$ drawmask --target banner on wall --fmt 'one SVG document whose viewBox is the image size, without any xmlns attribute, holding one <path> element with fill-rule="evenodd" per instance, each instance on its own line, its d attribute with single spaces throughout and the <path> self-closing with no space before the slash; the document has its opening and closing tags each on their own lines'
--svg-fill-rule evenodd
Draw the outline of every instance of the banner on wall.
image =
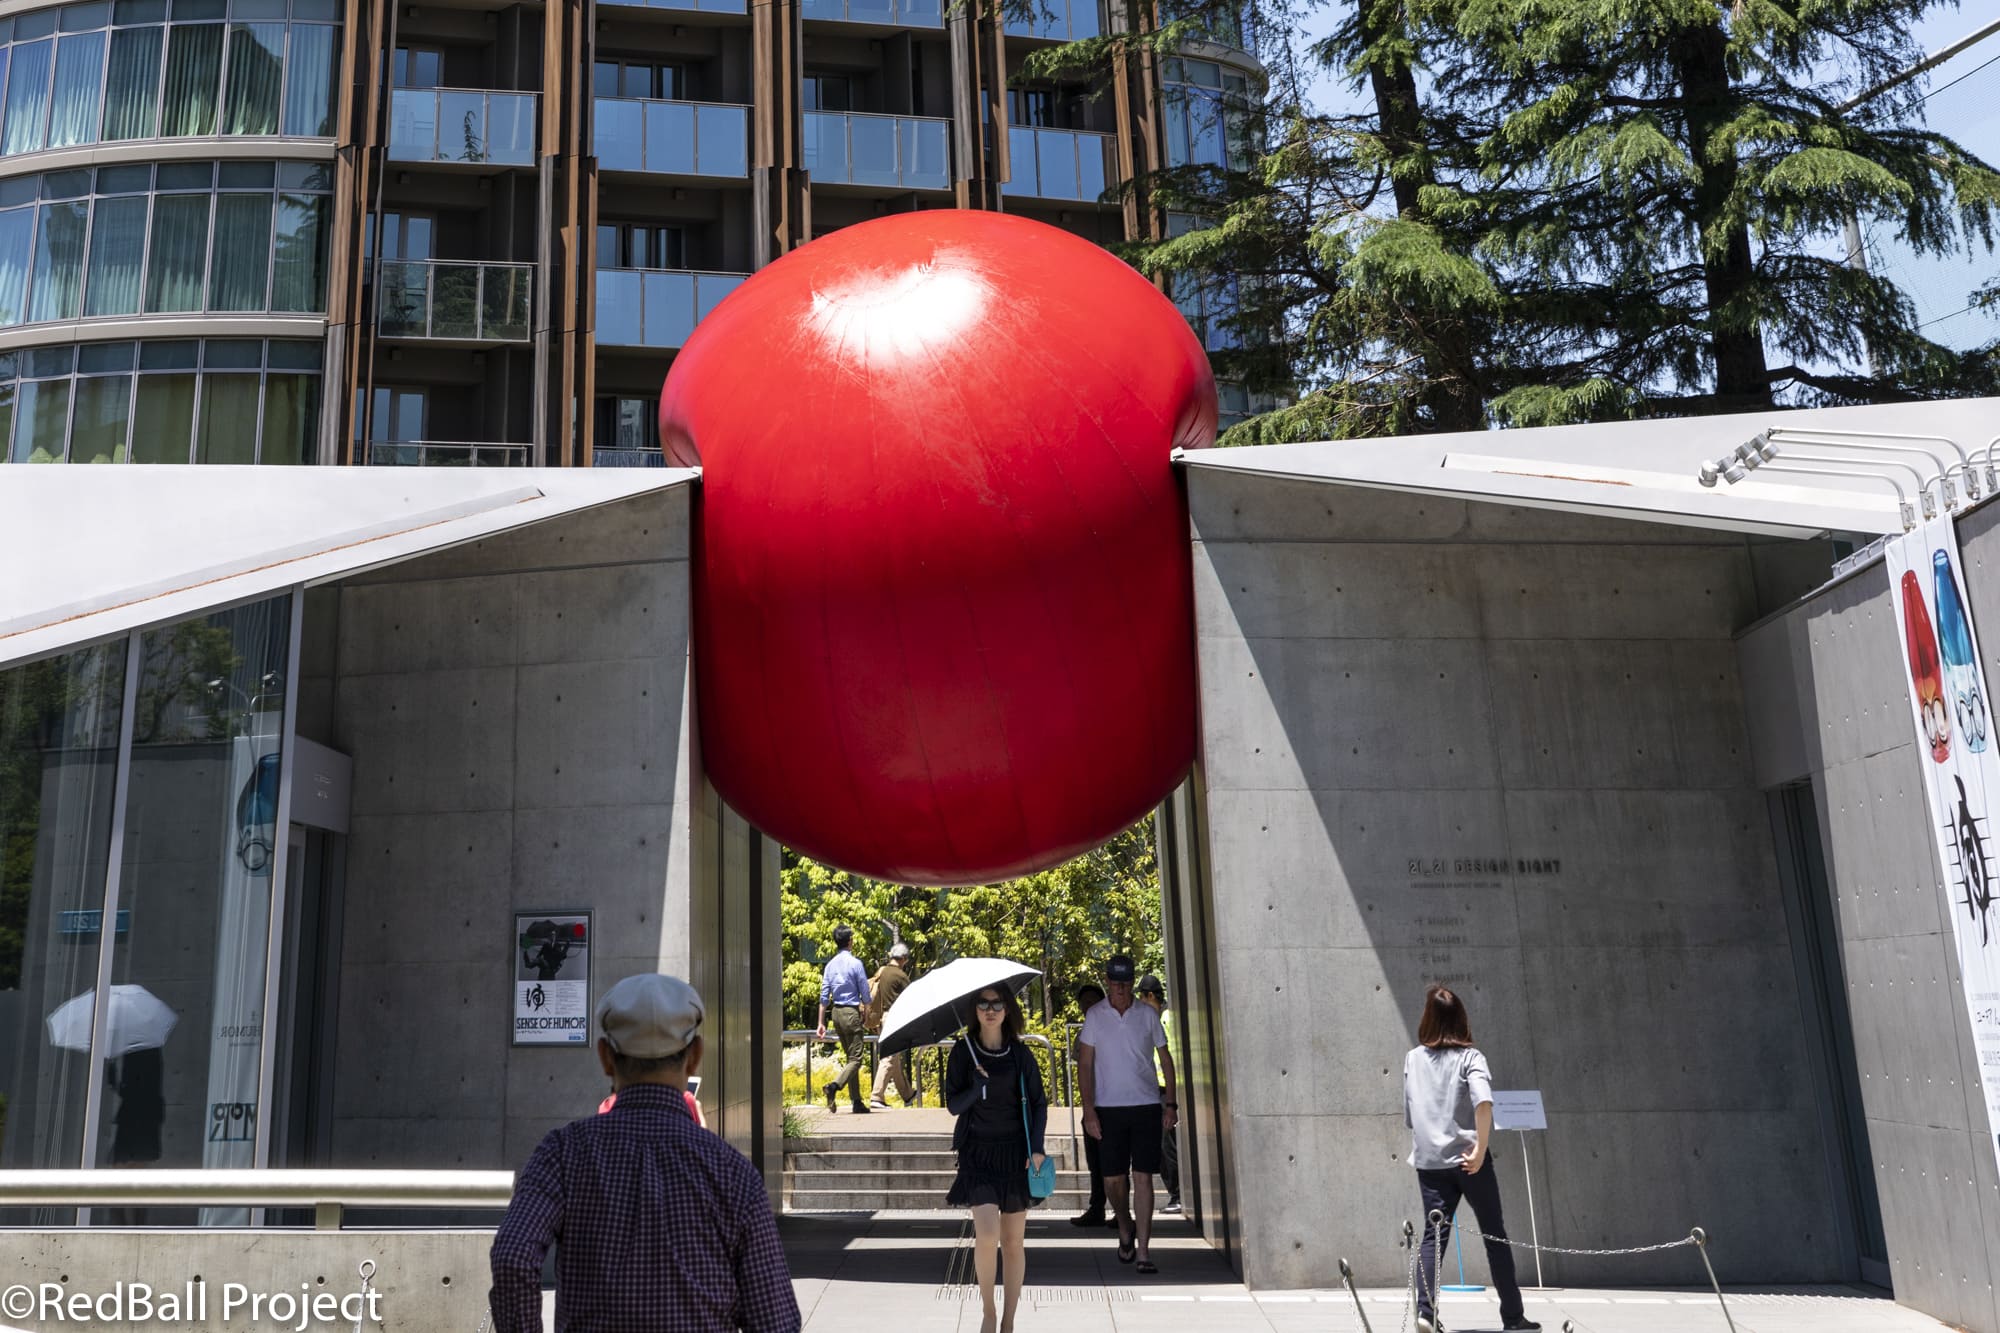
<svg viewBox="0 0 2000 1333">
<path fill-rule="evenodd" d="M 513 1045 L 564 1045 L 589 1043 L 590 917 L 589 911 L 521 912 L 514 915 Z"/>
<path fill-rule="evenodd" d="M 1969 611 L 1954 521 L 1948 515 L 1926 521 L 1910 533 L 1888 539 L 1885 550 L 1909 683 L 1913 719 L 1940 863 L 1944 870 L 1964 996 L 1969 1012 L 1987 1113 L 1986 1134 L 2000 1162 L 2000 913 L 1994 912 L 1994 877 L 2000 861 L 1993 823 L 1994 803 L 2000 800 L 2000 748 L 1996 748 L 1986 680 Z"/>
</svg>

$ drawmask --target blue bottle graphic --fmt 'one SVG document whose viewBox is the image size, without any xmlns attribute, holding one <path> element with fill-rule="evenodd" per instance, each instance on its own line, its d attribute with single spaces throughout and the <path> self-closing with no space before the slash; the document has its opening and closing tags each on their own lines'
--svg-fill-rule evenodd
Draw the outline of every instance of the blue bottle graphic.
<svg viewBox="0 0 2000 1333">
<path fill-rule="evenodd" d="M 1985 751 L 1989 732 L 1986 706 L 1975 661 L 1969 624 L 1947 552 L 1936 549 L 1933 557 L 1938 636 L 1947 694 L 1952 704 L 1961 738 L 1968 751 Z"/>
</svg>

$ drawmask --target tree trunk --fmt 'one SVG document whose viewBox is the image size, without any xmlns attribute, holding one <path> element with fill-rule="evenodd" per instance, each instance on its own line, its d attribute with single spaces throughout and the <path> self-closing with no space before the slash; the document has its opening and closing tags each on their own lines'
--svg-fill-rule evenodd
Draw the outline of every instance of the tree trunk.
<svg viewBox="0 0 2000 1333">
<path fill-rule="evenodd" d="M 1436 180 L 1426 149 L 1422 112 L 1410 62 L 1392 57 L 1371 57 L 1367 68 L 1378 111 L 1378 131 L 1391 156 L 1391 184 L 1400 217 L 1413 222 L 1429 223 L 1419 194 Z M 1433 309 L 1423 313 L 1421 320 L 1425 387 L 1422 398 L 1437 431 L 1477 431 L 1486 427 L 1470 329 L 1464 316 L 1457 311 Z M 1357 34 L 1363 51 L 1373 50 L 1386 36 L 1405 36 L 1407 21 L 1403 0 L 1358 0 Z"/>
<path fill-rule="evenodd" d="M 1701 173 L 1693 195 L 1693 218 L 1700 240 L 1714 371 L 1717 410 L 1727 412 L 1756 410 L 1773 406 L 1765 349 L 1754 317 L 1738 312 L 1748 305 L 1755 274 L 1747 222 L 1725 220 L 1723 212 L 1737 185 L 1739 169 L 1733 156 L 1722 162 L 1710 161 L 1709 146 L 1729 112 L 1730 92 L 1725 35 L 1719 19 L 1678 37 L 1673 52 L 1686 112 L 1687 150 Z"/>
</svg>

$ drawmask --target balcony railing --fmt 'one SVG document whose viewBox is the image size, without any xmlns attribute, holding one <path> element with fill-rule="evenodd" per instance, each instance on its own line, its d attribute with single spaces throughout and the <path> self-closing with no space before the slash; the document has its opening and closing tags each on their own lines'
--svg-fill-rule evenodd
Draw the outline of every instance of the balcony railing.
<svg viewBox="0 0 2000 1333">
<path fill-rule="evenodd" d="M 378 304 L 380 333 L 385 337 L 434 339 L 467 342 L 526 342 L 530 336 L 533 264 L 403 260 L 382 262 Z"/>
<path fill-rule="evenodd" d="M 669 465 L 662 451 L 658 449 L 636 448 L 596 448 L 593 452 L 593 467 L 618 467 L 665 468 Z"/>
<path fill-rule="evenodd" d="M 1108 183 L 1116 178 L 1115 143 L 1113 136 L 1090 132 L 1043 128 L 1017 127 L 1009 129 L 1011 179 L 1002 187 L 1002 194 L 1096 203 L 1104 194 Z"/>
<path fill-rule="evenodd" d="M 804 0 L 803 15 L 804 19 L 856 23 L 887 27 L 912 27 L 941 28 L 943 24 L 943 0 Z"/>
<path fill-rule="evenodd" d="M 674 349 L 683 346 L 697 323 L 747 278 L 744 274 L 672 270 L 602 269 L 597 272 L 596 340 L 599 345 Z"/>
<path fill-rule="evenodd" d="M 1102 35 L 1103 27 L 1097 0 L 1021 0 L 1034 11 L 1029 15 L 1007 18 L 1003 25 L 1005 34 L 1058 41 L 1073 41 Z"/>
<path fill-rule="evenodd" d="M 605 3 L 625 5 L 636 8 L 640 7 L 703 13 L 747 14 L 747 0 L 601 0 Z"/>
<path fill-rule="evenodd" d="M 468 467 L 524 467 L 530 465 L 532 445 L 521 444 L 409 441 L 376 441 L 367 446 L 366 460 L 370 465 L 395 466 Z"/>
<path fill-rule="evenodd" d="M 695 176 L 746 177 L 748 173 L 748 106 L 692 102 L 599 97 L 595 101 L 594 149 L 601 169 Z"/>
<path fill-rule="evenodd" d="M 949 122 L 941 119 L 833 112 L 807 112 L 805 116 L 805 167 L 812 181 L 918 189 L 950 189 Z"/>
<path fill-rule="evenodd" d="M 389 158 L 402 161 L 518 165 L 532 165 L 535 159 L 537 93 L 433 89 L 396 89 L 393 94 Z"/>
</svg>

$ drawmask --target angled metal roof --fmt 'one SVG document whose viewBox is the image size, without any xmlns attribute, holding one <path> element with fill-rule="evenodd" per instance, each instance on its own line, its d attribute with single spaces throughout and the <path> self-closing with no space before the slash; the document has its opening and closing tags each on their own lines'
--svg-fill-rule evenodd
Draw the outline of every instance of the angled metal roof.
<svg viewBox="0 0 2000 1333">
<path fill-rule="evenodd" d="M 86 465 L 42 466 L 0 466 L 0 641 L 0 666 L 304 584 L 318 584 L 541 521 L 690 482 L 698 472 L 678 469 L 467 469 Z"/>
<path fill-rule="evenodd" d="M 1947 437 L 1968 451 L 1983 448 L 2000 432 L 2000 398 L 1963 400 L 1338 441 L 1195 451 L 1184 454 L 1184 465 L 1675 524 L 1783 536 L 1808 536 L 1828 531 L 1880 534 L 1903 531 L 1895 491 L 1882 481 L 1758 471 L 1737 483 L 1705 488 L 1695 478 L 1700 465 L 1745 443 L 1767 428 Z M 1890 470 L 1909 492 L 1916 489 L 1908 475 Z M 1831 453 L 1831 449 L 1801 446 L 1795 452 Z M 1866 464 L 1866 454 L 1854 452 L 1855 463 Z"/>
</svg>

